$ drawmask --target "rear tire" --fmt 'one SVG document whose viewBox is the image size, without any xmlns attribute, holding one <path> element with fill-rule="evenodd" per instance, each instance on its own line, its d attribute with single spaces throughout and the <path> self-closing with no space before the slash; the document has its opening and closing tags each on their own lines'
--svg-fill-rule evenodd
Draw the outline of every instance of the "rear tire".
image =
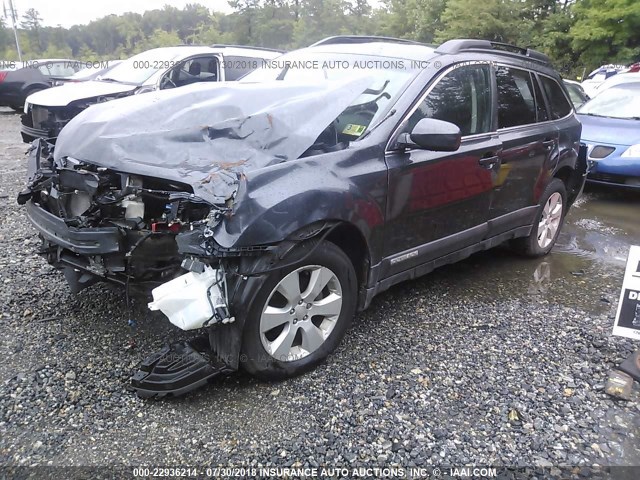
<svg viewBox="0 0 640 480">
<path fill-rule="evenodd" d="M 350 260 L 344 252 L 333 243 L 312 240 L 300 244 L 279 262 L 283 267 L 271 272 L 260 288 L 252 303 L 244 326 L 241 361 L 244 369 L 259 378 L 272 380 L 283 379 L 301 374 L 313 368 L 325 359 L 339 344 L 348 328 L 355 313 L 357 293 L 356 273 Z"/>
<path fill-rule="evenodd" d="M 530 235 L 527 237 L 520 238 L 512 241 L 512 248 L 520 254 L 531 257 L 538 257 L 543 256 L 549 253 L 555 244 L 562 226 L 567 209 L 567 197 L 566 188 L 563 182 L 559 178 L 554 178 L 549 184 L 543 193 Z"/>
</svg>

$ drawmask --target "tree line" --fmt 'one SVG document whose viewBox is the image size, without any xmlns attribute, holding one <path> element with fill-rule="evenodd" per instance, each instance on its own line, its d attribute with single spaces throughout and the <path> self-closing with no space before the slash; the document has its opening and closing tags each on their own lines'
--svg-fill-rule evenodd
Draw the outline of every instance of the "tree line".
<svg viewBox="0 0 640 480">
<path fill-rule="evenodd" d="M 576 75 L 606 63 L 628 64 L 640 60 L 640 0 L 386 0 L 376 3 L 375 9 L 367 0 L 229 0 L 233 12 L 228 14 L 212 11 L 196 2 L 181 9 L 167 5 L 162 9 L 136 14 L 110 15 L 84 25 L 76 25 L 69 28 L 44 26 L 39 13 L 32 8 L 22 13 L 19 36 L 24 58 L 71 58 L 88 61 L 124 58 L 151 48 L 181 44 L 241 44 L 286 49 L 300 48 L 329 35 L 351 34 L 392 36 L 436 44 L 454 38 L 478 38 L 536 48 L 546 53 L 554 60 L 556 67 L 566 75 Z M 0 60 L 17 60 L 13 33 L 5 20 L 0 22 Z"/>
</svg>

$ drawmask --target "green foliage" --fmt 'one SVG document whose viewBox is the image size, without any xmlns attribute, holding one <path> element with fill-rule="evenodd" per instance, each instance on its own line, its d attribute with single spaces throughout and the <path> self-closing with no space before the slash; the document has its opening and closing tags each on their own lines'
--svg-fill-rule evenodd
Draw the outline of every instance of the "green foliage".
<svg viewBox="0 0 640 480">
<path fill-rule="evenodd" d="M 436 41 L 440 42 L 455 38 L 477 38 L 500 42 L 516 44 L 520 42 L 521 33 L 531 29 L 533 21 L 527 18 L 527 3 L 508 0 L 485 0 L 481 3 L 474 0 L 449 0 L 441 16 L 442 27 L 436 33 Z"/>
<path fill-rule="evenodd" d="M 570 30 L 571 44 L 574 49 L 589 68 L 597 66 L 605 59 L 610 63 L 627 63 L 638 59 L 640 55 L 640 2 L 636 0 L 583 0 L 575 5 L 574 11 L 576 20 Z"/>
<path fill-rule="evenodd" d="M 22 15 L 19 33 L 24 58 L 69 57 L 85 60 L 97 60 L 127 57 L 150 48 L 180 44 L 211 44 L 218 43 L 241 44 L 290 49 L 308 45 L 327 36 L 345 34 L 368 34 L 401 37 L 429 43 L 438 43 L 453 38 L 481 38 L 536 48 L 550 55 L 563 73 L 572 76 L 605 63 L 629 63 L 640 58 L 640 0 L 475 0 L 383 0 L 375 3 L 365 0 L 231 0 L 230 4 L 234 11 L 227 15 L 211 11 L 205 6 L 195 3 L 180 9 L 169 5 L 140 14 L 110 15 L 85 25 L 77 25 L 67 29 L 59 27 L 43 27 L 43 20 L 35 9 L 28 10 Z M 12 29 L 0 18 L 0 59 L 17 59 Z"/>
</svg>

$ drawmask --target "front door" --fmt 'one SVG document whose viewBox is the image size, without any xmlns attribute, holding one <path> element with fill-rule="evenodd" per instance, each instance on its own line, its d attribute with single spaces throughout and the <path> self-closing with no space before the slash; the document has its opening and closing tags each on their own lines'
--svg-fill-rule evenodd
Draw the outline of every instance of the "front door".
<svg viewBox="0 0 640 480">
<path fill-rule="evenodd" d="M 492 127 L 491 69 L 489 65 L 478 64 L 452 68 L 429 89 L 401 126 L 400 131 L 409 133 L 421 118 L 433 118 L 454 123 L 460 128 L 463 138 L 461 147 L 455 152 L 435 152 L 415 148 L 388 152 L 386 158 L 389 174 L 389 181 L 384 248 L 384 254 L 389 260 L 383 268 L 383 276 L 397 273 L 429 260 L 468 246 L 482 239 L 486 234 L 488 214 L 496 170 L 501 149 L 501 142 Z"/>
</svg>

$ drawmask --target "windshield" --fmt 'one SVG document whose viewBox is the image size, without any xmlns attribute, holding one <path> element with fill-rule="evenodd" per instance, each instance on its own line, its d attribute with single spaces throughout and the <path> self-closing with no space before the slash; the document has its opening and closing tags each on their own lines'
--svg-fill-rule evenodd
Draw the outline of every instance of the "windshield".
<svg viewBox="0 0 640 480">
<path fill-rule="evenodd" d="M 352 139 L 362 136 L 367 128 L 379 121 L 412 79 L 419 73 L 419 68 L 412 69 L 412 61 L 398 58 L 349 54 L 326 53 L 302 51 L 289 54 L 270 60 L 262 60 L 262 67 L 248 74 L 239 81 L 244 82 L 262 82 L 278 80 L 300 82 L 314 82 L 342 80 L 360 75 L 371 77 L 370 86 L 344 112 L 360 109 L 362 114 L 353 118 L 349 117 Z"/>
<path fill-rule="evenodd" d="M 176 59 L 179 59 L 179 53 L 173 50 L 163 49 L 158 50 L 151 50 L 134 56 L 126 60 L 119 64 L 107 73 L 101 80 L 106 81 L 113 81 L 121 83 L 130 84 L 141 85 L 154 75 L 156 72 L 170 68 L 175 65 Z"/>
<path fill-rule="evenodd" d="M 619 86 L 620 87 L 613 87 L 601 93 L 578 110 L 578 113 L 588 115 L 625 119 L 630 118 L 638 118 L 640 115 L 640 88 L 636 87 L 635 88 Z"/>
</svg>

